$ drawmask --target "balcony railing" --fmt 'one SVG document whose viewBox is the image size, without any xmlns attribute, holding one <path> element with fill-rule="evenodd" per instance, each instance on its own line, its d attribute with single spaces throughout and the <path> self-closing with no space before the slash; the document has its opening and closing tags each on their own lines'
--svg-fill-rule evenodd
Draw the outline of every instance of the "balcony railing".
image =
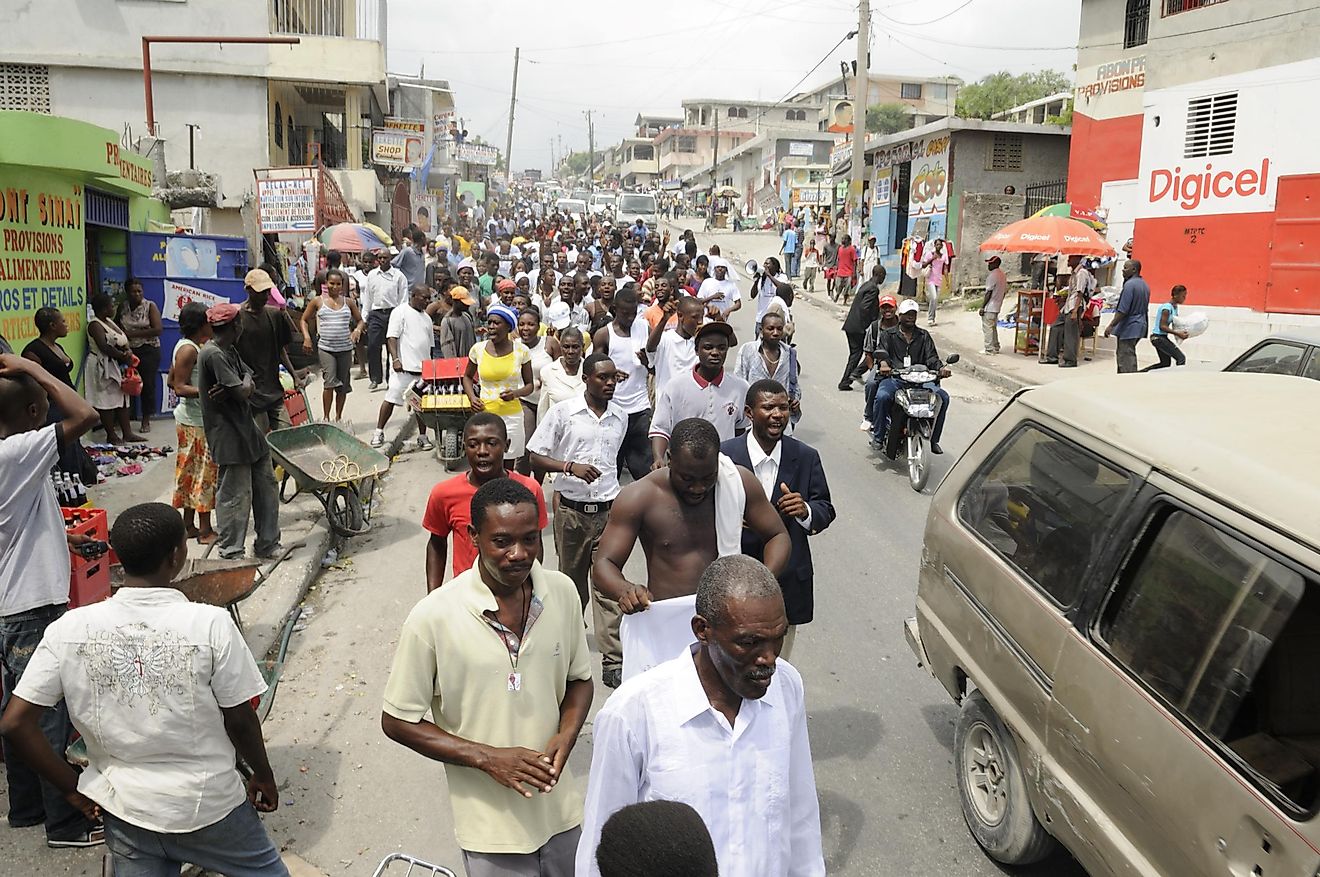
<svg viewBox="0 0 1320 877">
<path fill-rule="evenodd" d="M 352 38 L 382 42 L 385 32 L 385 0 L 270 0 L 271 33 Z"/>
</svg>

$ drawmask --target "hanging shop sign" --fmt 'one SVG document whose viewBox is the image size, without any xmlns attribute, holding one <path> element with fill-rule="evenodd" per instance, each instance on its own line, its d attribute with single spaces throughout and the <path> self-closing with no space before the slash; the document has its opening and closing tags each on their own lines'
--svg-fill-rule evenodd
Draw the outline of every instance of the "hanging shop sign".
<svg viewBox="0 0 1320 877">
<path fill-rule="evenodd" d="M 385 167 L 409 169 L 419 166 L 426 158 L 423 146 L 424 138 L 422 133 L 408 130 L 384 128 L 373 129 L 371 145 L 371 159 L 373 164 Z"/>
<path fill-rule="evenodd" d="M 422 135 L 425 131 L 425 121 L 421 120 L 407 119 L 395 117 L 386 117 L 383 121 L 383 125 L 384 129 L 406 131 Z"/>
<path fill-rule="evenodd" d="M 463 142 L 454 144 L 455 158 L 459 161 L 486 166 L 493 166 L 497 164 L 499 153 L 495 147 L 482 144 Z"/>
<path fill-rule="evenodd" d="M 787 154 L 790 156 L 802 156 L 810 158 L 814 155 L 814 143 L 809 141 L 790 141 L 788 144 L 788 150 Z"/>
<path fill-rule="evenodd" d="M 310 177 L 286 179 L 258 179 L 256 183 L 260 231 L 264 234 L 314 231 L 316 224 L 316 202 L 315 181 Z"/>
</svg>

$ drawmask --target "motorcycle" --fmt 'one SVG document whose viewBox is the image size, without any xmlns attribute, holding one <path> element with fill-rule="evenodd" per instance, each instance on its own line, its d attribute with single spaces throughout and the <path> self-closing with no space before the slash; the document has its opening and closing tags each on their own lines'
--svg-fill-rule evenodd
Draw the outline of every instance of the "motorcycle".
<svg viewBox="0 0 1320 877">
<path fill-rule="evenodd" d="M 931 439 L 938 411 L 939 400 L 935 391 L 924 384 L 939 381 L 938 373 L 924 364 L 916 364 L 893 370 L 890 376 L 900 385 L 890 410 L 890 418 L 882 451 L 889 460 L 897 460 L 901 444 L 906 444 L 908 477 L 912 489 L 919 492 L 926 486 L 930 475 Z M 960 360 L 958 354 L 951 354 L 946 361 L 946 365 L 951 365 Z"/>
</svg>

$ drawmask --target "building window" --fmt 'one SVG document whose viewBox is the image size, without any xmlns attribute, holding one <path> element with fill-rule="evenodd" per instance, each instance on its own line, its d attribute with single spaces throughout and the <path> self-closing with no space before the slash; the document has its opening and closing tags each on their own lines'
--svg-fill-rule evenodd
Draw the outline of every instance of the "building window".
<svg viewBox="0 0 1320 877">
<path fill-rule="evenodd" d="M 680 136 L 676 138 L 676 151 L 680 153 L 696 153 L 697 149 L 696 136 Z"/>
<path fill-rule="evenodd" d="M 652 146 L 648 145 L 638 145 L 633 148 L 632 153 L 632 158 L 636 160 L 654 160 L 654 151 Z"/>
<path fill-rule="evenodd" d="M 0 64 L 0 110 L 24 111 L 47 114 L 52 113 L 49 80 L 49 67 L 45 65 Z"/>
<path fill-rule="evenodd" d="M 987 170 L 994 171 L 1022 171 L 1023 142 L 1023 135 L 1010 133 L 995 133 L 992 140 Z"/>
<path fill-rule="evenodd" d="M 786 121 L 806 121 L 806 110 L 788 110 L 786 113 Z"/>
<path fill-rule="evenodd" d="M 284 122 L 281 104 L 277 101 L 274 106 L 274 143 L 276 147 L 282 148 L 284 144 Z"/>
<path fill-rule="evenodd" d="M 1183 12 L 1194 10 L 1224 2 L 1224 0 L 1163 0 L 1163 14 L 1167 16 Z"/>
<path fill-rule="evenodd" d="M 900 99 L 921 100 L 923 91 L 922 84 L 918 83 L 900 83 Z"/>
<path fill-rule="evenodd" d="M 1238 99 L 1237 91 L 1189 99 L 1188 104 L 1184 157 L 1190 159 L 1228 154 L 1233 151 L 1234 145 Z"/>
<path fill-rule="evenodd" d="M 989 464 L 971 480 L 958 502 L 958 516 L 994 552 L 1019 571 L 1060 607 L 1070 607 L 1081 593 L 1088 567 L 1130 486 L 1128 474 L 1107 465 L 1080 446 L 1028 424 L 1006 439 Z"/>
<path fill-rule="evenodd" d="M 1150 7 L 1150 0 L 1127 0 L 1124 29 L 1124 48 L 1130 48 L 1146 44 L 1148 36 L 1148 31 Z"/>
<path fill-rule="evenodd" d="M 748 118 L 748 110 L 744 107 L 739 107 L 731 106 L 727 108 L 726 114 L 728 118 L 739 119 L 744 119 Z"/>
</svg>

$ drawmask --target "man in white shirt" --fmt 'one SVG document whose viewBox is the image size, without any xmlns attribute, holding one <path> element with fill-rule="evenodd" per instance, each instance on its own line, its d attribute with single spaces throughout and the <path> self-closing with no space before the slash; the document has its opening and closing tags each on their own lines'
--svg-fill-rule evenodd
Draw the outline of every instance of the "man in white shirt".
<svg viewBox="0 0 1320 877">
<path fill-rule="evenodd" d="M 38 772 L 89 818 L 100 811 L 117 876 L 177 873 L 184 861 L 218 873 L 287 877 L 287 871 L 256 813 L 276 810 L 279 794 L 263 743 L 260 723 L 250 701 L 268 689 L 239 631 L 224 609 L 192 602 L 170 585 L 188 560 L 188 549 L 182 518 L 169 505 L 148 502 L 121 512 L 108 536 L 127 577 L 123 586 L 109 600 L 72 610 L 48 627 L 0 723 L 0 731 Z M 41 711 L 63 700 L 87 745 L 89 766 L 78 776 L 37 728 Z M 239 756 L 253 771 L 246 785 L 235 765 Z"/>
<path fill-rule="evenodd" d="M 392 365 L 388 389 L 378 412 L 377 427 L 371 439 L 370 446 L 378 448 L 384 445 L 384 429 L 395 407 L 405 405 L 404 396 L 409 387 L 421 377 L 422 363 L 430 358 L 434 339 L 434 323 L 425 310 L 430 301 L 430 289 L 424 286 L 414 286 L 411 290 L 408 302 L 397 307 L 391 312 L 387 326 L 387 343 Z M 417 450 L 430 450 L 434 445 L 427 436 L 425 423 L 418 416 L 418 434 L 415 445 Z"/>
<path fill-rule="evenodd" d="M 70 543 L 49 472 L 65 446 L 75 443 L 99 421 L 97 412 L 73 389 L 30 360 L 8 353 L 0 355 L 0 684 L 7 693 L 26 680 L 26 668 L 46 629 L 65 613 L 70 595 Z M 66 801 L 58 789 L 41 778 L 34 763 L 5 742 L 4 757 L 8 786 L 10 827 L 19 828 L 43 824 L 50 847 L 88 846 L 102 842 L 102 830 Z M 62 751 L 73 735 L 66 706 L 57 698 L 39 718 L 40 730 L 51 747 Z M 63 421 L 47 424 L 51 402 L 65 415 Z"/>
<path fill-rule="evenodd" d="M 1000 344 L 997 330 L 998 319 L 1007 290 L 1006 276 L 1001 266 L 1001 257 L 993 256 L 986 260 L 988 272 L 985 287 L 985 297 L 979 312 L 983 322 L 983 353 L 993 355 L 1000 353 Z"/>
<path fill-rule="evenodd" d="M 696 297 L 702 304 L 714 306 L 724 318 L 741 308 L 741 295 L 736 282 L 728 277 L 728 265 L 721 259 L 711 259 L 713 276 L 705 279 L 699 288 Z"/>
<path fill-rule="evenodd" d="M 713 840 L 722 877 L 817 877 L 825 874 L 817 796 L 809 746 L 802 678 L 791 665 L 778 659 L 788 625 L 778 582 L 764 565 L 744 555 L 731 555 L 714 560 L 699 579 L 692 629 L 697 641 L 675 658 L 625 682 L 598 713 L 593 726 L 593 754 L 576 872 L 579 877 L 599 877 L 595 854 L 604 822 L 620 808 L 643 801 L 665 799 L 689 804 L 702 816 Z"/>
<path fill-rule="evenodd" d="M 617 458 L 627 432 L 628 416 L 613 401 L 619 370 L 607 354 L 594 353 L 583 362 L 584 395 L 554 404 L 527 444 L 532 466 L 539 473 L 563 473 L 554 483 L 558 499 L 552 526 L 560 571 L 574 580 L 584 611 L 592 593 L 589 576 L 598 543 L 609 518 L 609 510 L 620 491 Z M 617 603 L 595 591 L 593 615 L 598 648 L 602 657 L 603 673 L 622 673 L 622 650 L 619 640 L 620 612 Z"/>
<path fill-rule="evenodd" d="M 408 298 L 408 285 L 404 274 L 389 262 L 384 251 L 378 251 L 376 255 L 379 262 L 379 266 L 368 274 L 360 310 L 366 315 L 368 346 L 368 367 L 370 379 L 369 390 L 374 391 L 384 386 L 384 374 L 381 354 L 384 347 L 390 315 L 394 309 Z"/>
<path fill-rule="evenodd" d="M 695 343 L 695 333 L 700 328 L 704 313 L 701 303 L 691 296 L 684 295 L 677 298 L 670 297 L 664 303 L 661 317 L 652 328 L 647 343 L 647 356 L 654 369 L 656 393 L 660 392 L 673 378 L 690 372 L 697 364 L 698 360 Z M 677 319 L 671 329 L 666 327 L 671 315 L 677 313 Z"/>
<path fill-rule="evenodd" d="M 651 468 L 658 469 L 667 465 L 670 434 L 675 425 L 686 418 L 701 418 L 714 425 L 722 442 L 744 432 L 749 424 L 745 411 L 745 399 L 748 388 L 748 382 L 724 369 L 729 347 L 737 343 L 732 327 L 726 322 L 711 322 L 701 326 L 694 335 L 698 364 L 686 373 L 677 376 L 663 387 L 657 386 L 657 398 L 649 433 L 654 461 Z"/>
</svg>

